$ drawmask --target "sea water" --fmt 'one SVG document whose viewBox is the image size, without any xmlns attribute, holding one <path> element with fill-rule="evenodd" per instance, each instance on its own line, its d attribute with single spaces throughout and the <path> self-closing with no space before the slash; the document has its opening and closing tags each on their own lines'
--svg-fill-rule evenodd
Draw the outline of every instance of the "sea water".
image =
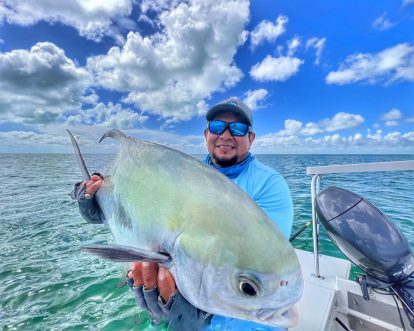
<svg viewBox="0 0 414 331">
<path fill-rule="evenodd" d="M 128 287 L 120 288 L 116 286 L 123 274 L 118 264 L 104 261 L 79 251 L 81 246 L 98 242 L 104 243 L 111 237 L 105 226 L 89 224 L 81 218 L 76 204 L 68 195 L 74 183 L 80 180 L 80 174 L 74 155 L 50 154 L 0 154 L 0 326 L 3 330 L 163 330 L 164 326 L 154 327 L 149 324 L 146 313 L 139 310 Z M 362 195 L 383 211 L 402 231 L 414 249 L 414 171 L 409 172 L 327 175 L 322 178 L 321 189 L 330 185 L 340 186 Z M 341 164 L 414 159 L 412 155 L 256 155 L 259 160 L 280 172 L 288 182 L 294 203 L 295 218 L 292 234 L 311 219 L 310 177 L 306 175 L 306 167 L 333 164 Z M 91 172 L 104 170 L 114 157 L 113 155 L 85 155 L 85 160 Z M 329 240 L 321 227 L 320 244 L 321 254 L 344 257 Z M 310 227 L 292 243 L 295 247 L 312 251 L 312 233 Z"/>
</svg>

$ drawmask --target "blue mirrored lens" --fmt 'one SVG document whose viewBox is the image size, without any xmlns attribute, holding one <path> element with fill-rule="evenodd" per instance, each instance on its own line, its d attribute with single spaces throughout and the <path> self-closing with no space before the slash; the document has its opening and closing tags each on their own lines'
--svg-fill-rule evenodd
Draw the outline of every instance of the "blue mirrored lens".
<svg viewBox="0 0 414 331">
<path fill-rule="evenodd" d="M 209 124 L 209 131 L 214 134 L 218 134 L 218 135 L 223 133 L 227 127 L 227 123 L 222 121 L 210 121 Z"/>
<path fill-rule="evenodd" d="M 230 132 L 233 136 L 242 136 L 246 135 L 249 130 L 249 126 L 243 123 L 237 122 L 233 122 L 229 123 L 221 121 L 215 120 L 211 121 L 210 120 L 208 127 L 210 132 L 214 134 L 221 135 L 229 126 Z"/>
<path fill-rule="evenodd" d="M 234 123 L 229 123 L 230 130 L 232 135 L 237 136 L 243 136 L 247 133 L 249 128 L 246 124 L 238 122 L 232 122 Z"/>
</svg>

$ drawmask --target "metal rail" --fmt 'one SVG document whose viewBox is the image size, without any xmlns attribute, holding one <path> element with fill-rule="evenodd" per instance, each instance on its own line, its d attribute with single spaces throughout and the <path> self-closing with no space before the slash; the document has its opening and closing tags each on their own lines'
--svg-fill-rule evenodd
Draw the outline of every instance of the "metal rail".
<svg viewBox="0 0 414 331">
<path fill-rule="evenodd" d="M 319 269 L 319 259 L 318 236 L 318 221 L 315 206 L 315 199 L 320 189 L 320 178 L 322 174 L 345 173 L 371 172 L 386 171 L 414 171 L 414 160 L 410 160 L 406 161 L 375 162 L 369 163 L 353 164 L 341 165 L 333 165 L 313 167 L 307 167 L 307 174 L 312 176 L 311 183 L 312 217 L 314 256 L 314 265 L 315 271 L 313 277 L 322 278 Z"/>
<path fill-rule="evenodd" d="M 379 162 L 367 163 L 355 164 L 337 165 L 333 165 L 313 167 L 307 167 L 307 175 L 316 175 L 338 173 L 348 173 L 365 172 L 388 171 L 407 171 L 414 170 L 414 160 L 409 160 L 407 161 L 401 161 Z"/>
</svg>

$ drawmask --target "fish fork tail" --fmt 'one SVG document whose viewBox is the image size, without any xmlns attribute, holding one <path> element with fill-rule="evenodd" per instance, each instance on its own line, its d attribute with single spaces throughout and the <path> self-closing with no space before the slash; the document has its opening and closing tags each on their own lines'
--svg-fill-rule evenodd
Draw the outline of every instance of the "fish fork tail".
<svg viewBox="0 0 414 331">
<path fill-rule="evenodd" d="M 99 141 L 100 144 L 105 138 L 110 137 L 116 140 L 120 140 L 128 137 L 125 134 L 120 131 L 116 129 L 111 129 L 104 134 Z"/>
</svg>

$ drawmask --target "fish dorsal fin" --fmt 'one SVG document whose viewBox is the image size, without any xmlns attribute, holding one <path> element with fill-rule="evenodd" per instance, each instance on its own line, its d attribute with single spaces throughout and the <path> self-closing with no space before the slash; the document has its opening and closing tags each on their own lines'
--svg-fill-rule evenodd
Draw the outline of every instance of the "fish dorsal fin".
<svg viewBox="0 0 414 331">
<path fill-rule="evenodd" d="M 67 131 L 68 133 L 72 143 L 76 156 L 77 161 L 82 175 L 82 180 L 86 180 L 90 179 L 90 176 L 82 156 L 78 145 L 74 137 L 70 131 L 68 129 Z"/>
<path fill-rule="evenodd" d="M 119 140 L 127 138 L 127 136 L 122 132 L 116 129 L 111 129 L 104 134 L 99 141 L 100 144 L 105 138 L 110 137 L 118 141 Z"/>
<path fill-rule="evenodd" d="M 167 264 L 171 261 L 171 257 L 168 255 L 160 253 L 128 246 L 112 245 L 106 245 L 97 244 L 93 245 L 88 245 L 81 247 L 81 250 L 105 259 L 117 262 L 124 262 L 145 261 L 154 262 L 162 264 Z"/>
</svg>

